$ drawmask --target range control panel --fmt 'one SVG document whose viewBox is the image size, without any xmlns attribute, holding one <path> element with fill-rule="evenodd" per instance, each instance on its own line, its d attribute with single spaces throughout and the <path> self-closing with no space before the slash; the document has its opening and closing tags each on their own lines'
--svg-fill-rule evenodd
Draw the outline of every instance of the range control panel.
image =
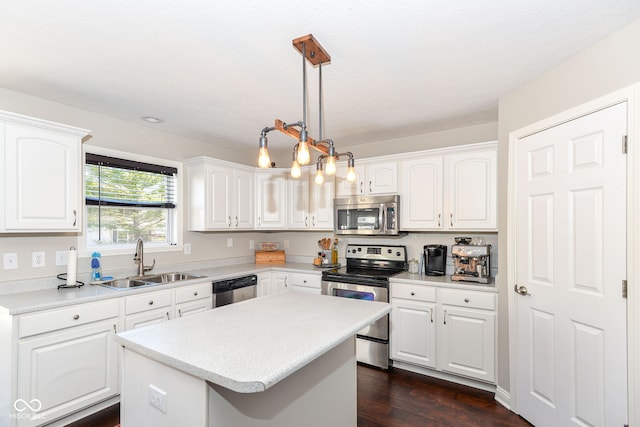
<svg viewBox="0 0 640 427">
<path fill-rule="evenodd" d="M 376 260 L 406 260 L 406 246 L 376 245 L 366 245 L 348 244 L 346 250 L 346 258 Z"/>
</svg>

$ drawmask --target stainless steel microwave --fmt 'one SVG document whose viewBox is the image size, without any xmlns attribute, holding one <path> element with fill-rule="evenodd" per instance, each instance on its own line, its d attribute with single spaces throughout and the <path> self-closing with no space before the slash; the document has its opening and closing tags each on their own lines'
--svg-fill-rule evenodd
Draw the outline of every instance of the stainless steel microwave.
<svg viewBox="0 0 640 427">
<path fill-rule="evenodd" d="M 334 233 L 338 235 L 399 235 L 399 195 L 387 195 L 385 196 L 355 196 L 347 198 L 338 198 L 334 199 Z"/>
</svg>

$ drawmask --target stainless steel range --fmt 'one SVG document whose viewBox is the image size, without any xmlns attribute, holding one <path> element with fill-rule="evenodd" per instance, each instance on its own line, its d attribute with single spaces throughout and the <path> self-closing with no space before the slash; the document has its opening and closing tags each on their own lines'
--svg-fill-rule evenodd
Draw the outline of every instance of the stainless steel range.
<svg viewBox="0 0 640 427">
<path fill-rule="evenodd" d="M 407 252 L 405 246 L 376 245 L 365 245 L 349 244 L 346 249 L 346 267 L 334 269 L 324 271 L 322 275 L 322 294 L 327 295 L 373 301 L 389 302 L 389 278 L 407 269 Z M 357 361 L 386 369 L 389 365 L 389 319 L 388 315 L 358 332 L 356 341 Z"/>
</svg>

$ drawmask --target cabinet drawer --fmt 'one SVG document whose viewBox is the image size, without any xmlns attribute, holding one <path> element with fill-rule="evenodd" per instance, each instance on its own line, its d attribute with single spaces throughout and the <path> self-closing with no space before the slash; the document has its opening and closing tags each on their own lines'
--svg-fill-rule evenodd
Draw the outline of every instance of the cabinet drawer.
<svg viewBox="0 0 640 427">
<path fill-rule="evenodd" d="M 290 282 L 292 286 L 297 286 L 314 288 L 321 289 L 321 276 L 319 275 L 308 274 L 296 273 L 290 273 Z"/>
<path fill-rule="evenodd" d="M 391 283 L 391 298 L 401 298 L 411 300 L 434 302 L 436 301 L 436 289 L 433 287 L 421 285 L 415 285 L 403 283 Z"/>
<path fill-rule="evenodd" d="M 444 289 L 439 290 L 440 303 L 448 305 L 452 305 L 464 307 L 469 307 L 490 310 L 495 310 L 495 295 L 492 293 L 478 292 L 462 290 Z"/>
<path fill-rule="evenodd" d="M 125 314 L 127 315 L 154 309 L 171 305 L 171 291 L 164 291 L 162 292 L 158 292 L 148 293 L 136 296 L 127 297 L 125 301 Z"/>
<path fill-rule="evenodd" d="M 47 312 L 21 316 L 19 322 L 19 338 L 21 338 L 65 328 L 89 323 L 105 319 L 116 317 L 119 315 L 119 299 L 108 300 L 108 301 L 84 304 L 74 306 L 67 308 Z"/>
<path fill-rule="evenodd" d="M 212 294 L 212 284 L 209 282 L 206 283 L 178 288 L 177 288 L 175 292 L 176 298 L 176 304 L 193 301 L 210 297 Z"/>
</svg>

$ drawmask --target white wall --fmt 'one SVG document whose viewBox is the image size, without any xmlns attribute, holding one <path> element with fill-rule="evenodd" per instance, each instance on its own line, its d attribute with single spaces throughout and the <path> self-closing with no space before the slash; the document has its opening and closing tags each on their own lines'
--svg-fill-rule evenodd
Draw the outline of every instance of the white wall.
<svg viewBox="0 0 640 427">
<path fill-rule="evenodd" d="M 636 20 L 622 29 L 581 52 L 557 67 L 541 75 L 509 94 L 502 97 L 499 103 L 499 139 L 498 158 L 499 240 L 500 247 L 506 248 L 508 239 L 507 230 L 507 200 L 508 156 L 509 134 L 516 130 L 640 81 L 640 55 L 637 54 L 640 37 L 640 20 Z M 500 257 L 499 268 L 501 272 L 498 284 L 500 291 L 499 297 L 498 342 L 498 386 L 509 392 L 509 358 L 508 311 L 507 299 L 509 290 L 506 282 L 509 253 Z"/>
</svg>

